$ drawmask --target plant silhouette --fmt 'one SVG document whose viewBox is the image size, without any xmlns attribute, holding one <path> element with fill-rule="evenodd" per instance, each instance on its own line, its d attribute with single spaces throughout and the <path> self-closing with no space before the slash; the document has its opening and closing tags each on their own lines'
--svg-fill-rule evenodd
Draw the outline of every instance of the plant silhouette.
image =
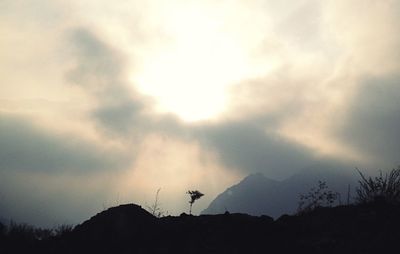
<svg viewBox="0 0 400 254">
<path fill-rule="evenodd" d="M 359 180 L 359 186 L 356 191 L 357 191 L 357 195 L 356 199 L 358 203 L 367 203 L 381 201 L 389 203 L 393 203 L 398 204 L 400 203 L 400 166 L 396 169 L 391 170 L 389 174 L 383 175 L 381 170 L 379 176 L 373 178 L 371 177 L 365 177 L 360 170 L 357 170 L 361 177 L 361 180 Z"/>
<path fill-rule="evenodd" d="M 319 207 L 330 207 L 339 199 L 340 204 L 340 194 L 329 189 L 325 181 L 318 181 L 318 187 L 312 187 L 308 193 L 300 195 L 300 200 L 298 208 L 298 214 L 309 212 Z"/>
<path fill-rule="evenodd" d="M 159 193 L 161 190 L 161 188 L 159 188 L 156 193 L 154 203 L 151 205 L 146 205 L 146 209 L 154 216 L 158 218 L 165 216 L 166 212 L 162 209 L 160 204 L 159 201 Z"/>
<path fill-rule="evenodd" d="M 189 202 L 190 206 L 189 214 L 191 215 L 192 213 L 192 206 L 194 202 L 198 199 L 200 199 L 203 195 L 204 197 L 204 194 L 197 190 L 191 190 L 187 191 L 187 194 L 189 194 L 191 199 Z"/>
</svg>

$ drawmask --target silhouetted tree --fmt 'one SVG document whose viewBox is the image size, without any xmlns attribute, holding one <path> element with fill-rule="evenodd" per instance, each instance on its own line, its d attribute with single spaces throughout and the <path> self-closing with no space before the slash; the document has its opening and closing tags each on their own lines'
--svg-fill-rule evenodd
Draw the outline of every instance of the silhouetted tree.
<svg viewBox="0 0 400 254">
<path fill-rule="evenodd" d="M 298 209 L 298 213 L 302 213 L 311 211 L 319 207 L 330 207 L 340 198 L 340 194 L 329 189 L 325 181 L 318 181 L 318 185 L 315 189 L 313 186 L 307 194 L 300 194 L 300 199 Z"/>
<path fill-rule="evenodd" d="M 199 199 L 203 196 L 205 195 L 197 190 L 193 190 L 195 191 L 188 190 L 190 191 L 187 191 L 187 194 L 189 194 L 191 199 L 189 202 L 190 206 L 190 209 L 189 214 L 191 215 L 192 210 L 192 206 L 194 202 L 198 199 Z"/>
<path fill-rule="evenodd" d="M 361 177 L 361 180 L 359 180 L 359 186 L 356 191 L 357 192 L 356 201 L 359 203 L 367 203 L 371 202 L 382 201 L 390 203 L 400 203 L 400 166 L 396 169 L 392 169 L 392 171 L 388 174 L 383 175 L 381 170 L 379 176 L 373 178 L 371 177 L 366 178 L 358 168 L 357 170 Z"/>
</svg>

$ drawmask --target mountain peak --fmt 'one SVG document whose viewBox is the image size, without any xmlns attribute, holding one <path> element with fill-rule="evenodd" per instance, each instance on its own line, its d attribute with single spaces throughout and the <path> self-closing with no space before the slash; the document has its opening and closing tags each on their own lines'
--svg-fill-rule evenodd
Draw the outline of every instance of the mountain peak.
<svg viewBox="0 0 400 254">
<path fill-rule="evenodd" d="M 251 174 L 242 179 L 239 183 L 230 187 L 225 191 L 219 195 L 210 203 L 209 207 L 202 212 L 202 214 L 221 214 L 227 211 L 235 213 L 246 213 L 252 215 L 268 215 L 276 218 L 283 214 L 290 214 L 296 211 L 299 199 L 299 195 L 307 192 L 318 183 L 318 180 L 325 181 L 330 189 L 340 192 L 344 197 L 347 193 L 348 184 L 353 184 L 355 180 L 348 175 L 332 170 L 325 170 L 329 173 L 320 174 L 325 171 L 319 169 L 319 167 L 314 167 L 317 169 L 301 172 L 286 179 L 281 181 L 272 180 L 261 173 L 257 173 Z"/>
<path fill-rule="evenodd" d="M 235 186 L 245 185 L 252 184 L 277 184 L 278 182 L 278 181 L 271 179 L 267 177 L 262 173 L 253 173 L 251 174 L 250 174 L 244 178 L 236 185 Z"/>
</svg>

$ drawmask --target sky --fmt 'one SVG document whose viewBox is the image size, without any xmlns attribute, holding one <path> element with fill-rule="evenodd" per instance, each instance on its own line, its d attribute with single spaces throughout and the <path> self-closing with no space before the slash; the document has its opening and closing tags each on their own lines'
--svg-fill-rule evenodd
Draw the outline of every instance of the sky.
<svg viewBox="0 0 400 254">
<path fill-rule="evenodd" d="M 44 0 L 1 0 L 0 5 L 0 217 L 47 227 L 63 223 L 76 224 L 109 207 L 122 203 L 134 202 L 143 206 L 151 205 L 159 187 L 161 208 L 173 216 L 189 210 L 187 190 L 197 189 L 206 194 L 192 206 L 196 215 L 209 204 L 218 194 L 250 173 L 260 172 L 273 179 L 283 179 L 317 162 L 334 161 L 349 166 L 348 171 L 358 167 L 371 173 L 397 167 L 400 163 L 400 40 L 400 1 L 394 0 L 229 0 L 137 0 L 117 1 L 95 0 L 78 1 Z"/>
</svg>

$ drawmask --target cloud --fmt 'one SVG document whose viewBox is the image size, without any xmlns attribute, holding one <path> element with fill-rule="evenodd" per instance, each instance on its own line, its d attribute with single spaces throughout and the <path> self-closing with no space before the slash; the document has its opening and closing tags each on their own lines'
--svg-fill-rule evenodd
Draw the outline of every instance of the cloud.
<svg viewBox="0 0 400 254">
<path fill-rule="evenodd" d="M 78 136 L 72 136 L 53 133 L 50 131 L 36 126 L 26 119 L 11 115 L 6 115 L 2 114 L 0 117 L 0 170 L 5 171 L 28 171 L 54 173 L 59 174 L 63 172 L 75 172 L 79 174 L 95 171 L 112 170 L 120 169 L 128 164 L 129 160 L 123 153 L 103 148 L 82 139 Z"/>
<path fill-rule="evenodd" d="M 216 123 L 184 124 L 172 115 L 158 114 L 154 112 L 154 105 L 149 98 L 140 94 L 130 80 L 128 72 L 134 73 L 135 61 L 124 47 L 117 48 L 115 38 L 110 38 L 113 34 L 98 28 L 87 27 L 75 28 L 70 31 L 69 44 L 74 61 L 74 65 L 66 75 L 68 81 L 81 89 L 90 99 L 90 109 L 87 116 L 108 138 L 118 138 L 135 137 L 136 143 L 152 132 L 161 132 L 179 139 L 189 137 L 197 140 L 207 149 L 212 148 L 227 165 L 251 171 L 269 170 L 274 172 L 279 167 L 291 168 L 314 160 L 314 156 L 328 147 L 335 146 L 330 155 L 343 148 L 343 144 L 333 144 L 342 140 L 336 141 L 328 134 L 338 124 L 329 119 L 329 115 L 336 111 L 339 116 L 347 106 L 347 100 L 354 89 L 358 74 L 343 72 L 343 62 L 349 51 L 345 50 L 354 48 L 361 42 L 359 34 L 352 39 L 347 33 L 342 37 L 338 36 L 336 27 L 340 27 L 340 12 L 329 4 L 310 3 L 302 2 L 288 9 L 280 3 L 272 1 L 266 7 L 266 12 L 271 13 L 275 10 L 273 24 L 273 34 L 266 34 L 266 42 L 269 38 L 277 42 L 278 48 L 275 58 L 283 57 L 277 68 L 261 77 L 243 81 L 232 89 L 230 111 L 236 120 L 221 120 Z M 378 28 L 386 24 L 380 17 L 389 11 L 380 5 L 378 14 L 373 18 L 379 22 Z M 285 162 L 265 154 L 286 154 L 290 159 Z M 351 22 L 352 31 L 366 26 L 358 22 Z M 356 50 L 352 57 L 361 61 L 360 52 Z M 268 125 L 258 118 L 268 117 Z M 265 47 L 265 57 L 272 53 Z M 301 33 L 292 27 L 300 27 Z M 381 44 L 377 43 L 376 47 L 381 48 Z M 313 72 L 304 72 L 312 68 Z M 314 34 L 308 37 L 303 34 Z M 309 137 L 315 137 L 311 142 Z"/>
<path fill-rule="evenodd" d="M 70 224 L 76 224 L 81 222 L 101 210 L 104 205 L 114 204 L 118 198 L 117 192 L 114 191 L 115 179 L 116 172 L 112 173 L 104 171 L 94 171 L 86 172 L 84 176 L 76 172 L 63 170 L 57 174 L 45 172 L 31 171 L 0 171 L 0 216 L 8 219 L 12 219 L 18 222 L 26 222 L 32 224 L 50 228 L 63 223 Z"/>
<path fill-rule="evenodd" d="M 133 138 L 134 143 L 140 142 L 145 136 L 154 132 L 162 133 L 178 137 L 187 135 L 184 124 L 177 117 L 172 114 L 155 112 L 154 99 L 140 93 L 135 89 L 135 85 L 129 79 L 127 72 L 129 65 L 122 52 L 116 50 L 104 40 L 86 28 L 74 28 L 70 33 L 70 45 L 73 49 L 73 57 L 75 60 L 75 65 L 66 75 L 67 80 L 73 85 L 77 86 L 93 100 L 93 107 L 87 115 L 105 135 L 109 135 L 113 138 L 118 138 L 125 139 L 128 137 Z"/>
<path fill-rule="evenodd" d="M 97 202 L 122 186 L 120 192 L 135 191 L 125 202 L 148 195 L 169 177 L 176 181 L 174 189 L 164 191 L 173 196 L 189 183 L 216 192 L 228 186 L 220 186 L 220 178 L 230 178 L 221 185 L 248 173 L 262 172 L 270 177 L 283 178 L 308 165 L 331 159 L 392 165 L 398 163 L 399 96 L 398 81 L 399 59 L 398 12 L 399 3 L 395 1 L 366 2 L 362 0 L 306 1 L 237 1 L 233 3 L 209 1 L 169 2 L 135 0 L 117 4 L 105 1 L 72 1 L 67 4 L 59 1 L 44 1 L 39 4 L 23 1 L 6 1 L 5 8 L 0 8 L 0 22 L 5 29 L 1 37 L 1 92 L 0 109 L 8 114 L 0 114 L 0 173 L 4 173 L 3 183 L 11 181 L 2 189 L 13 198 L 8 198 L 7 205 L 29 200 L 23 195 L 38 189 L 42 190 L 35 199 L 40 201 L 53 200 L 52 193 L 67 193 L 71 204 L 79 191 L 91 198 L 79 201 L 81 205 L 98 194 Z M 195 106 L 182 108 L 189 116 L 198 109 L 213 113 L 218 105 L 228 105 L 213 119 L 189 123 L 179 118 L 181 106 L 193 102 Z M 134 83 L 143 71 L 160 83 Z M 165 95 L 175 108 L 161 111 L 157 109 Z M 91 188 L 78 188 L 87 182 L 79 178 L 84 171 L 91 176 Z M 171 201 L 171 208 L 181 201 L 183 195 Z M 117 179 L 111 184 L 104 184 L 112 175 Z M 23 189 L 25 178 L 31 179 L 30 185 Z M 60 201 L 56 206 L 61 210 L 66 207 Z M 28 210 L 21 205 L 13 212 Z M 18 195 L 12 196 L 13 190 L 20 190 Z M 35 207 L 33 200 L 27 207 Z"/>
<path fill-rule="evenodd" d="M 257 119 L 244 119 L 244 120 L 233 122 L 227 122 L 215 125 L 208 125 L 200 127 L 196 130 L 196 136 L 204 147 L 205 150 L 210 150 L 215 152 L 223 163 L 232 168 L 238 169 L 246 174 L 257 172 L 262 172 L 271 177 L 281 178 L 289 175 L 302 168 L 315 162 L 315 158 L 312 150 L 308 149 L 301 145 L 290 141 L 282 137 L 275 133 L 268 133 L 262 122 Z"/>
<path fill-rule="evenodd" d="M 133 144 L 140 144 L 147 136 L 157 133 L 185 142 L 198 142 L 205 151 L 213 151 L 226 166 L 244 173 L 263 172 L 272 177 L 284 177 L 303 167 L 312 164 L 316 161 L 315 151 L 280 135 L 276 130 L 284 120 L 301 111 L 304 106 L 304 97 L 312 84 L 306 83 L 313 78 L 305 76 L 301 81 L 295 76 L 297 72 L 293 70 L 293 75 L 284 78 L 290 71 L 279 70 L 274 75 L 246 82 L 232 91 L 233 97 L 238 96 L 234 108 L 241 108 L 241 114 L 235 114 L 234 120 L 228 118 L 213 123 L 205 121 L 197 124 L 183 123 L 171 114 L 165 114 L 155 113 L 147 98 L 134 90 L 134 84 L 128 81 L 125 72 L 127 65 L 120 53 L 114 50 L 97 36 L 88 30 L 82 28 L 72 31 L 72 43 L 79 49 L 76 54 L 77 64 L 68 77 L 74 83 L 80 85 L 81 89 L 93 97 L 95 105 L 89 115 L 96 125 L 113 137 L 123 138 L 134 137 Z M 290 92 L 281 87 L 292 88 Z M 108 66 L 113 66 L 110 70 L 104 70 Z M 135 153 L 140 153 L 139 149 L 135 149 Z M 267 95 L 271 99 L 264 99 Z"/>
<path fill-rule="evenodd" d="M 363 153 L 365 158 L 373 165 L 383 165 L 390 168 L 400 164 L 400 105 L 400 78 L 397 74 L 393 76 L 379 77 L 372 77 L 361 81 L 363 84 L 355 94 L 343 125 L 338 131 L 338 135 L 346 144 Z"/>
<path fill-rule="evenodd" d="M 68 80 L 75 84 L 82 86 L 91 88 L 96 91 L 103 91 L 109 89 L 115 85 L 119 86 L 121 81 L 119 79 L 123 71 L 123 60 L 121 56 L 109 46 L 97 38 L 95 34 L 87 29 L 83 28 L 76 28 L 71 31 L 70 42 L 73 49 L 73 55 L 76 59 L 76 65 L 67 75 Z"/>
<path fill-rule="evenodd" d="M 70 32 L 70 43 L 74 51 L 75 65 L 66 75 L 67 80 L 72 84 L 77 86 L 93 100 L 93 106 L 88 116 L 92 119 L 98 127 L 106 133 L 115 137 L 124 137 L 138 131 L 138 127 L 143 125 L 146 120 L 142 115 L 142 111 L 146 109 L 148 103 L 145 97 L 138 94 L 128 82 L 126 74 L 126 62 L 121 53 L 114 49 L 92 32 L 84 28 L 77 28 Z"/>
<path fill-rule="evenodd" d="M 137 128 L 138 125 L 142 125 L 143 120 L 140 116 L 140 111 L 143 106 L 134 102 L 129 103 L 122 103 L 118 105 L 104 106 L 95 110 L 93 114 L 94 119 L 100 124 L 110 130 L 114 133 L 122 134 L 122 135 L 134 132 Z"/>
</svg>

